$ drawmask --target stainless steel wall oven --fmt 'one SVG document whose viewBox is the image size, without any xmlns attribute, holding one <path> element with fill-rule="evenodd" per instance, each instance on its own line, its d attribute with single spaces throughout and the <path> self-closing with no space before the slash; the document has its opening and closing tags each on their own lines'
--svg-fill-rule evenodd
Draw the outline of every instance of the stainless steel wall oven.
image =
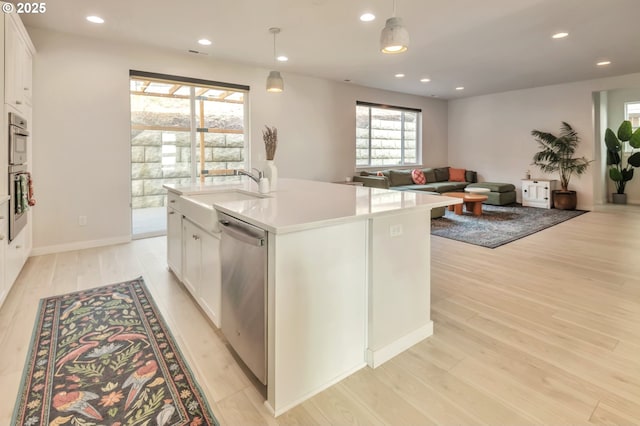
<svg viewBox="0 0 640 426">
<path fill-rule="evenodd" d="M 29 136 L 27 129 L 27 121 L 23 118 L 13 113 L 9 113 L 9 133 L 8 137 L 9 145 L 9 165 L 8 170 L 9 176 L 9 193 L 10 197 L 9 208 L 9 239 L 13 240 L 24 227 L 27 223 L 28 197 L 29 174 L 27 170 L 27 140 Z"/>
</svg>

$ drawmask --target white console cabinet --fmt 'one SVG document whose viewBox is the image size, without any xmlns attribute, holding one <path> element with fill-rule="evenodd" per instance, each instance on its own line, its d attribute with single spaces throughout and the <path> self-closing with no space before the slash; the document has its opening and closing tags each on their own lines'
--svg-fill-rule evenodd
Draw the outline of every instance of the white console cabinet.
<svg viewBox="0 0 640 426">
<path fill-rule="evenodd" d="M 528 180 L 522 180 L 522 204 L 523 206 L 544 208 L 549 209 L 553 207 L 553 191 L 558 189 L 558 180 L 533 179 Z"/>
</svg>

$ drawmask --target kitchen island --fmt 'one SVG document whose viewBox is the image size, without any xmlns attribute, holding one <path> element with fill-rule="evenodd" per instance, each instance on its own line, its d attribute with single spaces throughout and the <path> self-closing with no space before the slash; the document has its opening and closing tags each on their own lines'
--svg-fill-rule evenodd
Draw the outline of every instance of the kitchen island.
<svg viewBox="0 0 640 426">
<path fill-rule="evenodd" d="M 259 196 L 255 182 L 234 180 L 217 185 L 165 186 L 169 192 L 169 248 L 177 240 L 176 231 L 188 229 L 171 225 L 176 216 L 211 235 L 214 243 L 205 245 L 210 253 L 199 253 L 200 258 L 214 258 L 201 280 L 202 291 L 190 289 L 197 301 L 205 300 L 212 313 L 210 317 L 217 326 L 224 322 L 224 314 L 220 319 L 219 270 L 220 246 L 215 244 L 218 232 L 217 212 L 222 212 L 267 232 L 266 291 L 266 347 L 267 407 L 277 416 L 367 365 L 374 368 L 432 334 L 433 326 L 430 316 L 430 209 L 460 203 L 459 199 L 414 192 L 404 192 L 293 179 L 280 179 L 277 192 Z M 190 287 L 185 264 L 191 261 L 189 251 L 185 250 L 178 261 L 169 253 L 169 265 L 186 287 Z M 188 230 L 180 236 L 183 242 L 196 235 Z M 197 296 L 207 292 L 211 295 L 208 299 Z M 181 206 L 177 212 L 173 210 L 172 204 Z"/>
</svg>

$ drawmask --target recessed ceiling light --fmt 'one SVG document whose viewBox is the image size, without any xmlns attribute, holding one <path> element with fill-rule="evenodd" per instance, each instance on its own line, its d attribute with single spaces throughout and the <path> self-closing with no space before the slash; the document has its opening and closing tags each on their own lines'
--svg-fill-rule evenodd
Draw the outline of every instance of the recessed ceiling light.
<svg viewBox="0 0 640 426">
<path fill-rule="evenodd" d="M 203 38 L 203 39 L 198 40 L 198 43 L 202 45 L 207 46 L 211 45 L 213 43 L 210 40 L 206 39 Z"/>
<path fill-rule="evenodd" d="M 603 66 L 610 65 L 611 63 L 611 61 L 601 61 L 596 64 L 599 66 Z"/>
<path fill-rule="evenodd" d="M 98 24 L 101 24 L 105 22 L 101 17 L 95 16 L 88 16 L 86 17 L 87 21 Z"/>
<path fill-rule="evenodd" d="M 429 82 L 432 81 L 428 78 L 423 78 L 419 81 L 425 83 L 427 82 Z"/>
<path fill-rule="evenodd" d="M 460 90 L 464 90 L 464 87 L 462 86 L 458 86 L 460 87 L 456 87 L 455 90 L 462 91 Z"/>
<path fill-rule="evenodd" d="M 401 78 L 405 77 L 405 74 L 401 73 L 397 73 L 399 74 L 395 74 L 396 79 L 397 78 Z"/>
<path fill-rule="evenodd" d="M 283 55 L 281 55 L 276 58 L 278 62 L 284 62 L 288 61 L 288 57 Z"/>
<path fill-rule="evenodd" d="M 370 22 L 374 20 L 375 20 L 375 15 L 371 13 L 365 13 L 359 17 L 362 22 Z"/>
<path fill-rule="evenodd" d="M 552 36 L 553 39 L 559 39 L 567 37 L 569 34 L 566 32 L 559 32 L 553 35 Z"/>
</svg>

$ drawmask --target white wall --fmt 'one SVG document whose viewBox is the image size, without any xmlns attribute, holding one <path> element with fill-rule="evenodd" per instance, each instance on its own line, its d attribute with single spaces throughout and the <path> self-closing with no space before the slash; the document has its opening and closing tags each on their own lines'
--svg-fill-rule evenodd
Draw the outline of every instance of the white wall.
<svg viewBox="0 0 640 426">
<path fill-rule="evenodd" d="M 448 156 L 452 165 L 478 170 L 480 180 L 513 183 L 519 192 L 521 187 L 520 181 L 529 168 L 534 177 L 542 177 L 541 173 L 531 165 L 533 154 L 539 150 L 530 133 L 533 129 L 557 133 L 562 121 L 568 122 L 581 135 L 582 141 L 578 154 L 600 161 L 600 137 L 594 137 L 593 92 L 628 87 L 640 87 L 640 73 L 625 76 L 593 80 L 521 90 L 449 101 L 448 116 L 449 129 Z M 602 201 L 593 196 L 599 192 L 594 189 L 602 185 L 603 177 L 597 164 L 579 178 L 574 175 L 569 188 L 578 191 L 578 209 L 591 209 Z"/>
<path fill-rule="evenodd" d="M 281 94 L 268 94 L 265 89 L 267 69 L 220 62 L 210 57 L 75 37 L 42 29 L 28 28 L 37 50 L 34 62 L 33 168 L 38 205 L 34 210 L 34 253 L 40 253 L 128 240 L 130 235 L 130 127 L 128 83 L 130 69 L 234 83 L 250 86 L 250 132 L 252 165 L 260 168 L 264 155 L 261 131 L 265 124 L 278 127 L 280 137 L 276 160 L 281 177 L 300 177 L 327 181 L 342 180 L 353 173 L 355 161 L 355 101 L 361 100 L 423 109 L 424 164 L 433 166 L 447 164 L 447 101 L 366 88 L 283 72 L 285 92 Z M 80 215 L 87 216 L 87 226 L 79 227 L 77 221 Z"/>
</svg>

